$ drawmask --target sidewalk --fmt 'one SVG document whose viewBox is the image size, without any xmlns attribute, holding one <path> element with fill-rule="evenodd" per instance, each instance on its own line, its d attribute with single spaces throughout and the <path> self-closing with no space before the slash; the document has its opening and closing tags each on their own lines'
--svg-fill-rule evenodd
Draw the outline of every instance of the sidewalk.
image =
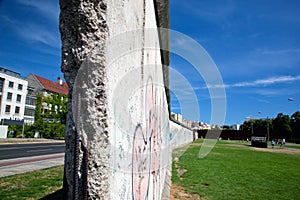
<svg viewBox="0 0 300 200">
<path fill-rule="evenodd" d="M 65 141 L 63 140 L 57 139 L 53 139 L 37 138 L 0 138 L 0 145 L 2 144 L 19 143 L 33 143 L 50 142 L 59 142 L 63 143 Z"/>
<path fill-rule="evenodd" d="M 58 153 L 60 154 L 55 154 L 44 156 L 24 157 L 26 158 L 9 159 L 0 161 L 0 177 L 3 177 L 18 174 L 24 173 L 41 169 L 48 168 L 64 164 L 64 153 Z"/>
</svg>

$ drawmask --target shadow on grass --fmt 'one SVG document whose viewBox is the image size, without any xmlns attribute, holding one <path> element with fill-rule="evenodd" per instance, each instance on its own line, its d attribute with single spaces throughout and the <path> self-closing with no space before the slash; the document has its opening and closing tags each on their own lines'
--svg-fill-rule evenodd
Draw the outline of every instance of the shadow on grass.
<svg viewBox="0 0 300 200">
<path fill-rule="evenodd" d="M 57 191 L 42 198 L 39 200 L 62 200 L 64 195 L 63 196 L 64 192 L 63 194 L 63 189 L 59 189 L 61 190 L 57 190 Z"/>
</svg>

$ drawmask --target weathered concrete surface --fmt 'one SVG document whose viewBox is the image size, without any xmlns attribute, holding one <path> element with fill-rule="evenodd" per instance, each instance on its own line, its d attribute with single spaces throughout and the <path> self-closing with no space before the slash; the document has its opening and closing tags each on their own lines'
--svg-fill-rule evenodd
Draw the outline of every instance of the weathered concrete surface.
<svg viewBox="0 0 300 200">
<path fill-rule="evenodd" d="M 118 0 L 60 0 L 61 11 L 60 18 L 60 27 L 62 42 L 62 70 L 70 90 L 68 98 L 68 111 L 66 138 L 65 174 L 64 187 L 66 191 L 65 199 L 168 199 L 169 195 L 171 171 L 170 171 L 172 144 L 170 135 L 169 112 L 168 75 L 169 53 L 169 36 L 168 32 L 161 32 L 157 30 L 158 26 L 169 27 L 168 0 L 160 0 L 152 1 L 144 0 L 136 1 Z M 166 51 L 161 51 L 162 47 Z M 180 143 L 179 139 L 176 143 Z"/>
<path fill-rule="evenodd" d="M 113 145 L 112 154 L 112 173 L 110 179 L 110 183 L 111 199 L 161 199 L 163 191 L 166 171 L 165 167 L 169 164 L 165 158 L 169 155 L 169 147 L 167 141 L 169 129 L 168 123 L 169 119 L 164 84 L 160 50 L 160 46 L 157 28 L 153 1 L 136 1 L 123 6 L 124 12 L 120 12 L 120 6 L 116 2 L 112 0 L 111 5 L 116 10 L 108 10 L 112 13 L 118 13 L 118 19 L 122 19 L 120 24 L 120 20 L 108 19 L 108 24 L 120 28 L 108 30 L 110 37 L 113 38 L 109 46 L 108 57 L 110 66 L 107 70 L 108 80 L 114 80 L 108 82 L 109 91 L 108 96 L 112 101 L 109 100 L 109 108 L 113 109 L 108 111 L 113 120 L 110 140 Z M 125 29 L 134 31 L 122 34 Z M 133 21 L 134 17 L 139 20 Z"/>
<path fill-rule="evenodd" d="M 104 49 L 99 49 L 95 52 L 91 51 L 97 46 L 103 46 L 108 35 L 106 18 L 107 8 L 107 1 L 91 0 L 60 0 L 60 6 L 61 10 L 60 17 L 60 28 L 62 44 L 62 71 L 69 87 L 67 124 L 65 137 L 66 143 L 65 170 L 65 176 L 64 187 L 66 190 L 66 199 L 84 199 L 88 196 L 91 199 L 103 198 L 107 200 L 108 190 L 108 175 L 105 162 L 108 162 L 109 156 L 109 143 L 105 142 L 108 136 L 106 120 L 106 93 L 104 85 L 105 71 L 105 64 Z M 93 80 L 92 85 L 89 89 L 91 90 L 91 94 L 97 94 L 92 99 L 96 102 L 95 106 L 99 109 L 100 112 L 94 113 L 101 122 L 102 132 L 97 133 L 97 137 L 93 138 L 89 147 L 89 152 L 83 141 L 79 141 L 79 136 L 76 131 L 72 111 L 72 96 L 74 83 L 79 69 L 83 61 L 88 57 L 99 66 L 95 74 L 97 74 L 97 79 Z M 100 154 L 104 159 L 98 159 Z M 87 174 L 85 168 L 89 168 Z M 91 161 L 86 164 L 85 160 Z"/>
</svg>

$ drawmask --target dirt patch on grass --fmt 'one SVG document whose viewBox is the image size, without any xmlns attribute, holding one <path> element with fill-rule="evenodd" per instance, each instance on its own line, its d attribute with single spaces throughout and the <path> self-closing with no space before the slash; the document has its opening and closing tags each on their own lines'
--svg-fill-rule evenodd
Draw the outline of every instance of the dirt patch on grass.
<svg viewBox="0 0 300 200">
<path fill-rule="evenodd" d="M 191 146 L 200 146 L 204 143 L 203 142 L 199 143 L 200 142 L 195 142 L 188 145 Z"/>
<path fill-rule="evenodd" d="M 177 176 L 181 179 L 182 179 L 181 176 L 188 171 L 185 169 L 177 169 Z"/>
<path fill-rule="evenodd" d="M 290 154 L 295 155 L 300 155 L 300 149 L 288 148 L 262 148 L 252 147 L 253 150 L 267 152 L 282 153 Z"/>
<path fill-rule="evenodd" d="M 173 184 L 172 183 L 171 189 L 170 200 L 200 200 L 200 196 L 197 194 L 191 194 L 187 192 L 180 186 Z"/>
<path fill-rule="evenodd" d="M 172 184 L 170 194 L 170 200 L 200 200 L 200 196 L 197 194 L 193 194 L 189 193 L 182 188 L 181 186 L 174 184 Z M 183 169 L 178 166 L 179 158 L 177 157 L 174 159 L 176 171 L 178 176 L 180 180 L 184 180 L 183 179 L 182 175 L 188 171 L 185 169 Z"/>
<path fill-rule="evenodd" d="M 14 185 L 12 185 L 10 186 L 5 189 L 6 191 L 10 191 L 11 190 L 25 188 L 25 186 L 19 183 L 18 183 Z"/>
<path fill-rule="evenodd" d="M 183 179 L 182 176 L 183 174 L 187 172 L 187 170 L 185 169 L 181 169 L 178 165 L 179 159 L 177 156 L 174 160 L 175 164 L 175 168 L 177 173 L 177 175 L 181 181 Z"/>
</svg>

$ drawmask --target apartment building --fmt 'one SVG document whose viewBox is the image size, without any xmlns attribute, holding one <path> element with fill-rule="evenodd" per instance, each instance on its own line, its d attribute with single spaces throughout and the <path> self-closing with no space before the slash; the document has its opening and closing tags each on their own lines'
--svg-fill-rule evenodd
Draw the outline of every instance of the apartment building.
<svg viewBox="0 0 300 200">
<path fill-rule="evenodd" d="M 6 119 L 19 120 L 24 120 L 25 101 L 26 99 L 28 82 L 22 78 L 21 77 L 20 73 L 1 67 L 0 68 L 0 120 Z"/>
</svg>

